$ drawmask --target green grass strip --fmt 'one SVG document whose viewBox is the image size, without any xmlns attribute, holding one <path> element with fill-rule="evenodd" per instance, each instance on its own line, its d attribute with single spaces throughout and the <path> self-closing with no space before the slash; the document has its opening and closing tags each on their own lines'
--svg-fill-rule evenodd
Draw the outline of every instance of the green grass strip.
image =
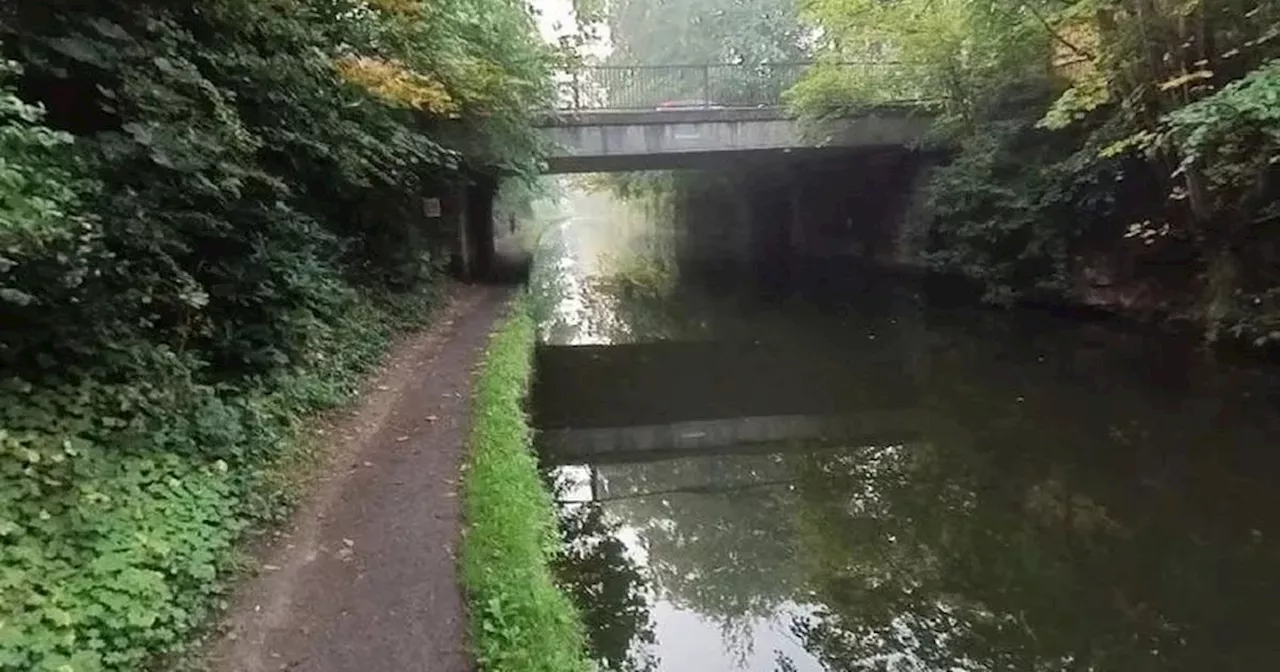
<svg viewBox="0 0 1280 672">
<path fill-rule="evenodd" d="M 531 446 L 531 431 L 522 405 L 531 379 L 535 329 L 525 298 L 516 300 L 510 315 L 490 340 L 474 395 L 470 453 L 464 479 L 464 511 L 466 529 L 461 558 L 462 578 L 468 599 L 471 643 L 482 672 L 575 672 L 595 669 L 586 655 L 586 641 L 580 614 L 567 595 L 556 586 L 549 563 L 560 541 L 551 495 L 539 474 Z"/>
</svg>

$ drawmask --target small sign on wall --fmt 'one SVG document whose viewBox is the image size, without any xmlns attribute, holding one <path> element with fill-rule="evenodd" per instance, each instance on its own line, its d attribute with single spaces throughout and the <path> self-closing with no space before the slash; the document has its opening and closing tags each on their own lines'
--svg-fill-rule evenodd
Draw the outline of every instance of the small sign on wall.
<svg viewBox="0 0 1280 672">
<path fill-rule="evenodd" d="M 425 217 L 430 218 L 440 218 L 442 215 L 441 203 L 439 198 L 425 198 L 423 201 L 423 212 Z"/>
</svg>

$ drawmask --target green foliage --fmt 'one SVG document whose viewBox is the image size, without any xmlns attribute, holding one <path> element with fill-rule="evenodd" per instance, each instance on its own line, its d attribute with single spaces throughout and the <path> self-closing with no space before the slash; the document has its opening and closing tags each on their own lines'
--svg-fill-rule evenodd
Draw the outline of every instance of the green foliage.
<svg viewBox="0 0 1280 672">
<path fill-rule="evenodd" d="M 982 281 L 990 298 L 1001 303 L 1045 293 L 1069 300 L 1088 299 L 1074 292 L 1099 258 L 1123 258 L 1129 275 L 1112 280 L 1133 285 L 1169 280 L 1169 261 L 1178 263 L 1180 296 L 1168 302 L 1203 317 L 1212 336 L 1222 327 L 1266 341 L 1272 326 L 1270 295 L 1280 284 L 1274 273 L 1274 233 L 1264 226 L 1276 216 L 1275 152 L 1280 119 L 1275 113 L 1280 11 L 1266 2 L 1151 3 L 1140 0 L 1075 0 L 1066 3 L 1014 0 L 972 0 L 877 2 L 866 0 L 808 0 L 805 16 L 824 31 L 818 52 L 825 62 L 865 61 L 884 66 L 856 69 L 819 67 L 789 94 L 794 107 L 809 118 L 910 94 L 927 99 L 938 116 L 937 129 L 957 151 L 955 163 L 938 173 L 929 188 L 934 206 L 931 262 Z M 1028 151 L 1026 142 L 1040 143 L 1044 151 Z M 1186 293 L 1198 283 L 1203 291 Z"/>
<path fill-rule="evenodd" d="M 1202 170 L 1205 176 L 1204 186 L 1213 211 L 1228 220 L 1249 219 L 1271 220 L 1280 215 L 1280 196 L 1274 190 L 1280 154 L 1280 59 L 1275 59 L 1214 94 L 1170 113 L 1165 119 L 1170 142 L 1181 159 L 1179 171 Z"/>
<path fill-rule="evenodd" d="M 523 302 L 517 302 L 510 317 L 492 338 L 475 389 L 472 426 L 464 487 L 464 513 L 467 525 L 461 556 L 462 578 L 469 605 L 472 644 L 479 667 L 487 672 L 570 672 L 594 670 L 585 653 L 587 644 L 580 614 L 554 582 L 551 563 L 560 542 L 550 493 L 540 477 L 522 404 L 530 382 L 536 328 Z"/>
<path fill-rule="evenodd" d="M 861 109 L 880 104 L 899 104 L 903 101 L 928 101 L 927 92 L 918 87 L 912 79 L 903 76 L 898 65 L 886 66 L 872 65 L 860 66 L 819 62 L 806 72 L 805 77 L 785 93 L 785 102 L 801 114 L 803 119 L 810 121 L 821 118 L 855 114 Z"/>
<path fill-rule="evenodd" d="M 698 67 L 646 70 L 601 82 L 611 100 L 642 108 L 669 100 L 707 99 L 727 105 L 775 99 L 794 81 L 795 68 L 786 65 L 807 60 L 808 52 L 805 33 L 798 16 L 796 3 L 789 0 L 621 0 L 608 3 L 603 18 L 614 48 L 604 62 L 613 65 L 711 66 L 708 71 Z M 721 65 L 735 65 L 743 67 L 714 67 Z"/>
<path fill-rule="evenodd" d="M 1280 111 L 1280 59 L 1274 59 L 1245 77 L 1209 96 L 1170 113 L 1165 120 L 1167 140 L 1181 160 L 1175 174 L 1188 176 L 1187 188 L 1174 191 L 1174 198 L 1200 200 L 1200 207 L 1213 213 L 1212 239 L 1228 250 L 1228 255 L 1210 267 L 1211 309 L 1219 311 L 1209 317 L 1232 335 L 1247 338 L 1258 345 L 1280 342 L 1280 275 L 1274 270 L 1280 258 L 1273 227 L 1280 218 Z M 1215 286 L 1226 280 L 1226 286 Z"/>
<path fill-rule="evenodd" d="M 872 0 L 809 0 L 803 3 L 806 18 L 824 29 L 817 56 L 826 63 L 856 63 L 861 67 L 818 67 L 792 94 L 793 105 L 808 116 L 851 105 L 911 100 L 930 101 L 940 105 L 946 114 L 972 121 L 994 87 L 1038 76 L 1034 53 L 1043 49 L 1046 39 L 1017 17 L 1015 9 L 996 3 L 953 0 L 926 3 L 914 2 L 883 3 Z"/>
<path fill-rule="evenodd" d="M 1024 123 L 993 124 L 971 137 L 953 162 L 937 171 L 926 186 L 929 208 L 931 240 L 925 259 L 932 269 L 976 279 L 983 285 L 986 301 L 1006 305 L 1023 297 L 1054 298 L 1067 294 L 1072 281 L 1070 260 L 1074 244 L 1116 208 L 1115 199 L 1105 191 L 1119 172 L 1119 162 L 1101 159 L 1089 151 L 1072 155 L 1053 142 L 1049 135 Z"/>
<path fill-rule="evenodd" d="M 357 374 L 376 362 L 394 330 L 423 322 L 454 234 L 421 217 L 421 199 L 479 172 L 530 169 L 536 162 L 536 131 L 526 122 L 546 86 L 546 58 L 526 8 L 497 0 L 436 4 L 342 0 L 200 0 L 192 3 L 20 1 L 0 17 L 0 312 L 0 590 L 0 670 L 138 670 L 177 645 L 206 614 L 227 570 L 229 552 L 243 528 L 279 514 L 284 500 L 264 480 L 272 464 L 289 454 L 299 417 L 346 398 Z M 410 81 L 436 82 L 468 120 L 455 122 L 400 103 L 341 67 L 349 58 L 399 68 Z"/>
<path fill-rule="evenodd" d="M 74 385 L 41 388 L 11 380 L 4 388 L 0 430 L 0 582 L 9 598 L 0 609 L 0 670 L 133 670 L 183 643 L 185 634 L 205 620 L 212 597 L 219 593 L 232 547 L 243 527 L 279 513 L 281 503 L 261 482 L 271 461 L 285 456 L 302 416 L 342 400 L 354 389 L 354 375 L 376 363 L 394 327 L 405 325 L 390 306 L 363 300 L 315 346 L 316 365 L 239 389 L 196 383 L 190 362 L 176 356 L 158 357 L 128 383 L 106 384 L 89 379 Z"/>
<path fill-rule="evenodd" d="M 76 204 L 77 196 L 62 165 L 68 156 L 67 147 L 73 141 L 69 134 L 58 132 L 41 125 L 44 116 L 42 108 L 24 102 L 12 88 L 12 80 L 22 72 L 20 65 L 12 61 L 0 60 L 0 237 L 5 250 L 11 253 L 16 246 L 41 244 L 69 235 L 68 210 Z M 22 300 L 17 295 L 5 297 L 11 300 Z"/>
<path fill-rule="evenodd" d="M 1111 95 L 1106 80 L 1098 70 L 1092 70 L 1062 94 L 1048 109 L 1038 125 L 1055 130 L 1066 128 L 1085 119 L 1096 110 L 1111 101 Z"/>
<path fill-rule="evenodd" d="M 769 0 L 623 0 L 609 3 L 604 17 L 614 49 L 609 61 L 624 65 L 639 64 L 674 65 L 736 63 L 756 64 L 793 62 L 803 60 L 806 53 L 804 30 L 798 19 L 796 2 Z"/>
</svg>

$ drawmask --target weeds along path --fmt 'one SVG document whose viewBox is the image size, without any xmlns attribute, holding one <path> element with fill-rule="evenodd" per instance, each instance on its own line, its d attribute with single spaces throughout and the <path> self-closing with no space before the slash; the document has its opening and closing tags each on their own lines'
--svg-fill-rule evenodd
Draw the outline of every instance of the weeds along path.
<svg viewBox="0 0 1280 672">
<path fill-rule="evenodd" d="M 458 479 L 468 432 L 472 374 L 510 291 L 492 287 L 464 287 L 429 330 L 398 345 L 351 413 L 326 429 L 325 463 L 291 526 L 261 557 L 261 571 L 238 590 L 223 633 L 211 652 L 210 668 L 216 672 L 258 672 L 285 670 L 316 672 L 457 672 L 471 669 L 465 646 L 466 619 L 454 559 L 460 531 Z"/>
</svg>

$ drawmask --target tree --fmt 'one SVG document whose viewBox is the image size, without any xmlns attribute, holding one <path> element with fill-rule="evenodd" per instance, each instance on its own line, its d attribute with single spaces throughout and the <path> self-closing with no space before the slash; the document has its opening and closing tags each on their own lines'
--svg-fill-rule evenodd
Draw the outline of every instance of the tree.
<svg viewBox="0 0 1280 672">
<path fill-rule="evenodd" d="M 778 97 L 793 82 L 798 70 L 791 64 L 808 59 L 806 34 L 798 20 L 795 5 L 789 0 L 715 0 L 707 3 L 694 0 L 663 0 L 656 2 L 625 0 L 610 4 L 605 19 L 614 48 L 604 64 L 614 66 L 693 66 L 641 69 L 625 74 L 614 73 L 601 84 L 611 100 L 645 108 L 667 100 L 707 99 L 721 104 L 754 103 Z"/>
<path fill-rule="evenodd" d="M 1104 260 L 1123 256 L 1125 268 L 1180 266 L 1181 278 L 1133 271 L 1121 280 L 1147 293 L 1173 293 L 1176 309 L 1198 313 L 1211 339 L 1228 332 L 1264 342 L 1271 339 L 1274 252 L 1268 227 L 1277 198 L 1270 164 L 1253 162 L 1232 149 L 1244 142 L 1260 142 L 1269 156 L 1275 120 L 1239 112 L 1268 98 L 1269 62 L 1280 54 L 1280 12 L 1268 3 L 1207 0 L 1182 3 L 1141 0 L 1078 0 L 1064 3 L 1018 0 L 951 0 L 942 3 L 918 1 L 809 0 L 804 15 L 824 32 L 818 51 L 823 60 L 867 59 L 882 65 L 865 71 L 820 67 L 790 93 L 792 102 L 803 114 L 816 117 L 891 99 L 924 98 L 939 112 L 938 131 L 961 150 L 957 162 L 940 172 L 932 188 L 934 267 L 980 279 L 992 299 L 1007 302 L 1033 293 L 1073 299 L 1085 271 L 1115 275 Z"/>
</svg>

